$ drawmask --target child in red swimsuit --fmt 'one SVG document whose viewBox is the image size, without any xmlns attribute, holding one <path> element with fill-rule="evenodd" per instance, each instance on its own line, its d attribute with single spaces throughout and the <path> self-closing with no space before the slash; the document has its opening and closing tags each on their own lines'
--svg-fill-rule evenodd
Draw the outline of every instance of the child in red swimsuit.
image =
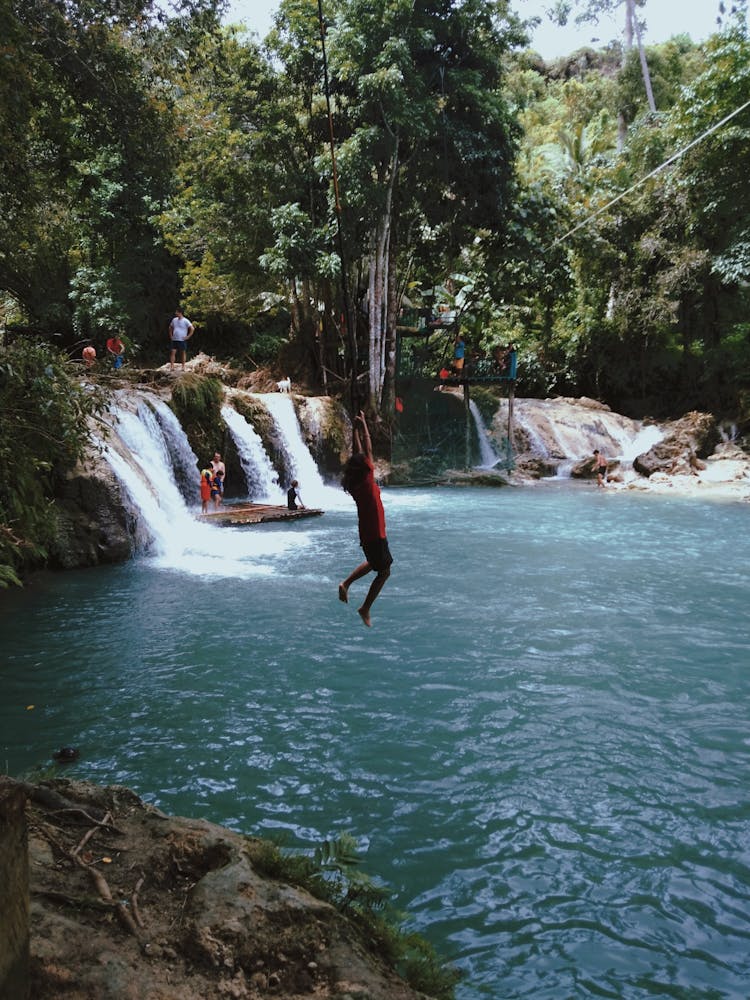
<svg viewBox="0 0 750 1000">
<path fill-rule="evenodd" d="M 345 465 L 342 481 L 343 488 L 351 494 L 357 506 L 360 543 L 366 559 L 338 586 L 339 600 L 348 604 L 348 590 L 352 583 L 373 571 L 377 574 L 371 584 L 364 602 L 358 612 L 366 626 L 371 627 L 370 609 L 388 578 L 393 560 L 389 548 L 385 526 L 385 517 L 378 485 L 375 481 L 371 440 L 364 414 L 361 410 L 354 422 L 354 453 Z"/>
<path fill-rule="evenodd" d="M 202 513 L 206 514 L 208 511 L 208 506 L 212 491 L 213 477 L 213 470 L 210 465 L 201 470 L 200 488 L 202 507 Z"/>
</svg>

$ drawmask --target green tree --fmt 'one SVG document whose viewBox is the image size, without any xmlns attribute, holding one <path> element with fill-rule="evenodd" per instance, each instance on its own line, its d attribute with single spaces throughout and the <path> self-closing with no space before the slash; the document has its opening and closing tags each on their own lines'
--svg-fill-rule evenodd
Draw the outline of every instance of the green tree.
<svg viewBox="0 0 750 1000">
<path fill-rule="evenodd" d="M 3 170 L 0 187 L 0 288 L 14 298 L 35 330 L 70 336 L 74 329 L 86 336 L 117 324 L 139 334 L 147 330 L 161 298 L 174 296 L 175 268 L 162 247 L 153 219 L 170 191 L 174 120 L 171 113 L 176 46 L 199 22 L 204 32 L 215 19 L 215 3 L 203 0 L 178 4 L 183 16 L 168 21 L 151 0 L 75 0 L 62 6 L 49 0 L 13 1 L 2 6 L 7 46 L 2 70 L 11 76 L 0 88 L 0 126 L 9 139 L 14 171 Z"/>
<path fill-rule="evenodd" d="M 330 59 L 340 152 L 342 194 L 350 259 L 362 261 L 363 287 L 354 289 L 353 299 L 366 302 L 368 381 L 368 405 L 376 412 L 392 413 L 395 364 L 395 330 L 401 292 L 410 269 L 440 268 L 447 275 L 477 229 L 503 230 L 511 201 L 517 132 L 502 89 L 502 60 L 509 47 L 523 36 L 505 4 L 484 4 L 478 0 L 421 2 L 348 0 L 337 5 L 330 35 Z"/>
<path fill-rule="evenodd" d="M 0 351 L 0 587 L 20 582 L 20 576 L 26 569 L 44 564 L 55 535 L 55 514 L 51 502 L 64 475 L 84 454 L 89 438 L 89 421 L 105 403 L 101 394 L 82 384 L 63 355 L 55 349 L 22 338 L 15 344 Z"/>
</svg>

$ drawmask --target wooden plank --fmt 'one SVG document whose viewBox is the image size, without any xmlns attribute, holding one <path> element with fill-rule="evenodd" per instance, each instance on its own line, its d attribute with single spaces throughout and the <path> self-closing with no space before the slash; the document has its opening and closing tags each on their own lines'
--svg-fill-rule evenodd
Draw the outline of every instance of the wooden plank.
<svg viewBox="0 0 750 1000">
<path fill-rule="evenodd" d="M 226 526 L 263 523 L 275 521 L 291 520 L 322 515 L 324 511 L 320 509 L 306 508 L 300 508 L 296 510 L 290 510 L 286 507 L 261 504 L 242 504 L 223 507 L 216 511 L 212 511 L 201 515 L 202 520 Z"/>
</svg>

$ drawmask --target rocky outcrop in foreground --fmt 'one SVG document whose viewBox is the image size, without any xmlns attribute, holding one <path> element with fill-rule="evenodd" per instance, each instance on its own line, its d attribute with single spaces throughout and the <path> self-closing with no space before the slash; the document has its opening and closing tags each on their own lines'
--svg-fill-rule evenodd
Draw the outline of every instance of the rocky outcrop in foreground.
<svg viewBox="0 0 750 1000">
<path fill-rule="evenodd" d="M 33 1000 L 190 1000 L 282 998 L 286 1000 L 356 1000 L 425 1000 L 390 969 L 352 922 L 333 906 L 261 872 L 263 860 L 274 847 L 204 821 L 170 817 L 144 803 L 129 789 L 58 780 L 40 785 L 26 785 L 31 898 L 30 973 Z"/>
</svg>

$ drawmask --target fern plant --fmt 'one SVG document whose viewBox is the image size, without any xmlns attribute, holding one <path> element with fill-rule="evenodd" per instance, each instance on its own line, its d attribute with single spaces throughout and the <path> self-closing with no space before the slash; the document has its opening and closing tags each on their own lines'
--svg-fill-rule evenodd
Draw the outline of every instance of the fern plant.
<svg viewBox="0 0 750 1000">
<path fill-rule="evenodd" d="M 392 893 L 361 870 L 362 859 L 358 853 L 356 839 L 344 832 L 339 837 L 322 841 L 315 849 L 312 856 L 283 852 L 278 844 L 268 841 L 248 839 L 248 852 L 255 868 L 267 876 L 287 881 L 336 906 L 360 932 L 363 939 L 413 988 L 436 1000 L 452 1000 L 460 974 L 455 968 L 444 963 L 427 940 L 417 933 L 402 931 L 405 916 L 388 905 Z"/>
</svg>

